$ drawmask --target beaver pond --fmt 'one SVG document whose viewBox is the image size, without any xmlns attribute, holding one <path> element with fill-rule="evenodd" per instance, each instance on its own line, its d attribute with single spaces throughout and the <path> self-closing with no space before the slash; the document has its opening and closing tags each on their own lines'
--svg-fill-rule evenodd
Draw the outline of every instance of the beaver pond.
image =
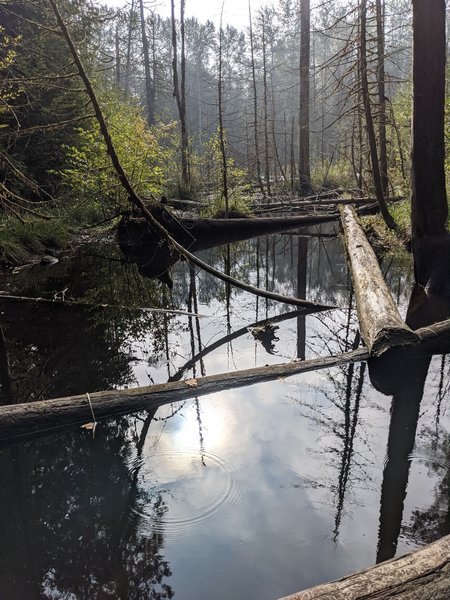
<svg viewBox="0 0 450 600">
<path fill-rule="evenodd" d="M 378 367 L 359 362 L 207 396 L 189 400 L 99 423 L 95 431 L 78 426 L 5 442 L 0 446 L 2 547 L 0 555 L 0 597 L 10 600 L 162 599 L 175 597 L 181 600 L 215 599 L 272 600 L 315 584 L 337 578 L 437 539 L 450 531 L 450 362 L 448 355 L 410 356 L 407 360 Z M 23 297 L 81 301 L 83 306 L 1 299 L 2 357 L 2 400 L 23 402 L 115 388 L 127 388 L 339 353 L 360 345 L 354 303 L 343 248 L 331 225 L 293 233 L 263 237 L 200 252 L 202 258 L 215 267 L 256 286 L 341 308 L 306 316 L 290 307 L 237 290 L 180 261 L 161 280 L 142 278 L 135 264 L 125 261 L 115 241 L 89 241 L 52 266 L 39 264 L 2 276 L 1 293 Z M 385 259 L 383 269 L 394 297 L 405 316 L 412 288 L 411 265 L 403 260 Z M 151 311 L 144 308 L 168 309 L 201 315 Z"/>
</svg>

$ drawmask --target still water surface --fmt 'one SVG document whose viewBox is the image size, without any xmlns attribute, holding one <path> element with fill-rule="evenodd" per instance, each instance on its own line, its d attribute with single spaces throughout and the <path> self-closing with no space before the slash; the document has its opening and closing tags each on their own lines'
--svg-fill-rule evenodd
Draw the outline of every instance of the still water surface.
<svg viewBox="0 0 450 600">
<path fill-rule="evenodd" d="M 49 599 L 62 600 L 177 598 L 181 600 L 217 599 L 270 600 L 348 573 L 423 544 L 449 532 L 450 463 L 449 356 L 417 357 L 378 370 L 363 363 L 325 370 L 191 400 L 99 424 L 95 433 L 78 427 L 1 445 L 0 598 L 7 600 Z M 52 267 L 34 266 L 2 280 L 2 292 L 24 296 L 82 300 L 91 307 L 80 307 L 1 301 L 1 324 L 9 357 L 11 395 L 19 402 L 118 387 L 123 388 L 347 351 L 359 343 L 347 270 L 340 242 L 329 228 L 319 234 L 277 235 L 209 250 L 201 256 L 215 266 L 255 285 L 339 306 L 339 310 L 301 316 L 292 308 L 249 296 L 179 262 L 170 271 L 174 287 L 141 277 L 135 265 L 126 263 L 114 242 L 90 243 Z M 384 266 L 391 289 L 404 315 L 409 301 L 411 278 L 409 267 L 388 261 Z M 184 315 L 149 312 L 138 307 L 166 307 L 205 315 L 199 319 Z M 269 318 L 273 325 L 263 333 L 247 326 Z M 392 397 L 397 401 L 391 415 Z"/>
</svg>

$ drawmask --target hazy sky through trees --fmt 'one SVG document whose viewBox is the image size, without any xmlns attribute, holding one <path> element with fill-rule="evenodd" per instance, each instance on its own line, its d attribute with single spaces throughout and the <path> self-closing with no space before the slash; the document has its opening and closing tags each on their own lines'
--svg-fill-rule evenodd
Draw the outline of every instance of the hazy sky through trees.
<svg viewBox="0 0 450 600">
<path fill-rule="evenodd" d="M 219 23 L 222 4 L 222 0 L 186 0 L 186 17 L 196 16 L 200 21 L 212 20 L 217 24 Z M 225 0 L 223 11 L 223 22 L 231 24 L 238 28 L 245 28 L 248 24 L 248 0 Z M 170 0 L 161 0 L 159 1 L 146 2 L 147 9 L 152 9 L 164 17 L 170 17 Z M 120 7 L 126 5 L 126 0 L 102 0 L 106 5 Z M 251 0 L 252 11 L 256 13 L 257 10 L 260 6 L 268 4 L 267 0 Z M 179 0 L 177 0 L 175 8 L 177 14 L 179 14 Z"/>
</svg>

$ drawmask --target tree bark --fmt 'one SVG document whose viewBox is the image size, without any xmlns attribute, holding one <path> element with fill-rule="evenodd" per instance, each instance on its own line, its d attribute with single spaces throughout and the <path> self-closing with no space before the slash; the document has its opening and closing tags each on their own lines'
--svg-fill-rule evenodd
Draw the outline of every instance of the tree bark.
<svg viewBox="0 0 450 600">
<path fill-rule="evenodd" d="M 444 158 L 444 121 L 446 44 L 445 27 L 445 0 L 413 0 L 413 106 L 412 129 L 411 199 L 412 242 L 416 281 L 426 287 L 437 262 L 442 262 L 442 248 L 435 244 L 437 239 L 445 236 L 448 211 L 445 183 Z M 449 260 L 448 248 L 444 260 Z"/>
<path fill-rule="evenodd" d="M 386 198 L 388 191 L 388 175 L 387 152 L 386 125 L 386 101 L 385 68 L 385 4 L 384 0 L 376 0 L 377 47 L 377 67 L 378 107 L 378 123 L 379 145 L 379 157 L 381 184 L 384 198 Z"/>
<path fill-rule="evenodd" d="M 184 24 L 184 14 L 185 0 L 181 0 L 180 7 L 181 58 L 181 87 L 178 75 L 178 55 L 176 25 L 174 0 L 171 0 L 172 49 L 173 95 L 175 98 L 178 110 L 180 122 L 181 148 L 181 158 L 183 195 L 189 193 L 190 187 L 189 148 L 186 120 L 185 74 L 185 47 Z"/>
<path fill-rule="evenodd" d="M 421 549 L 333 582 L 314 587 L 281 599 L 281 600 L 390 600 L 396 598 L 403 600 L 448 600 L 450 593 L 450 536 L 446 536 L 440 540 Z"/>
<path fill-rule="evenodd" d="M 223 66 L 222 55 L 223 33 L 222 22 L 223 4 L 220 22 L 219 40 L 218 71 L 218 101 L 219 123 L 219 140 L 222 165 L 222 191 L 225 204 L 225 211 L 226 217 L 228 217 L 229 211 L 228 171 L 225 143 L 225 136 L 223 118 L 223 83 L 222 72 Z"/>
<path fill-rule="evenodd" d="M 376 139 L 371 105 L 367 65 L 367 33 L 366 29 L 367 23 L 367 0 L 361 0 L 360 11 L 360 59 L 361 87 L 363 99 L 367 133 L 369 145 L 373 180 L 376 195 L 384 221 L 389 228 L 394 230 L 397 228 L 394 220 L 390 214 L 384 197 Z"/>
<path fill-rule="evenodd" d="M 150 57 L 149 44 L 146 30 L 144 8 L 143 0 L 139 0 L 141 30 L 143 54 L 145 79 L 146 100 L 147 114 L 147 120 L 149 125 L 153 125 L 154 121 L 153 90 L 153 83 L 151 75 L 150 62 Z"/>
<path fill-rule="evenodd" d="M 305 195 L 311 192 L 310 156 L 310 0 L 301 0 L 300 5 L 300 95 L 299 120 L 299 189 L 300 195 Z"/>
<path fill-rule="evenodd" d="M 265 195 L 265 191 L 262 180 L 261 173 L 261 163 L 259 153 L 258 118 L 258 102 L 256 80 L 256 73 L 254 51 L 254 44 L 252 20 L 251 6 L 249 0 L 249 36 L 250 40 L 251 62 L 252 81 L 253 99 L 253 121 L 254 143 L 254 147 L 256 167 L 256 172 L 258 184 L 262 194 Z"/>
<path fill-rule="evenodd" d="M 417 334 L 407 327 L 400 315 L 385 282 L 375 254 L 360 225 L 353 209 L 349 206 L 345 206 L 341 211 L 341 218 L 349 260 L 356 300 L 358 317 L 362 337 L 372 356 L 379 356 L 392 347 L 414 344 L 418 342 Z"/>
</svg>

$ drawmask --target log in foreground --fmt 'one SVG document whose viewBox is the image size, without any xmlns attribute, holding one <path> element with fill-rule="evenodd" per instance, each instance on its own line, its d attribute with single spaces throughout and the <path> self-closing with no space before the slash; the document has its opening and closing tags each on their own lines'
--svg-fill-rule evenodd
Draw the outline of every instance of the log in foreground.
<svg viewBox="0 0 450 600">
<path fill-rule="evenodd" d="M 104 391 L 80 395 L 56 399 L 0 407 L 0 440 L 21 436 L 79 423 L 85 423 L 92 420 L 89 398 L 92 404 L 95 419 L 98 420 L 147 409 L 166 404 L 225 390 L 241 387 L 286 377 L 301 373 L 330 367 L 351 362 L 366 360 L 369 356 L 365 348 L 355 351 L 328 357 L 249 369 L 192 379 L 131 389 Z"/>
<path fill-rule="evenodd" d="M 131 389 L 94 392 L 90 396 L 96 420 L 99 420 L 152 408 L 166 404 L 221 391 L 237 388 L 349 363 L 367 360 L 371 356 L 365 347 L 357 350 L 332 356 L 302 361 L 297 361 L 231 372 L 199 378 Z M 0 440 L 12 438 L 91 421 L 92 417 L 88 396 L 84 394 L 70 397 L 4 406 L 0 407 Z M 421 341 L 418 350 L 429 351 L 428 345 L 441 338 L 447 339 L 450 333 L 450 319 L 416 331 L 417 339 Z"/>
<path fill-rule="evenodd" d="M 388 600 L 393 598 L 400 600 L 448 600 L 450 596 L 450 536 L 447 536 L 421 549 L 410 553 L 333 582 L 314 587 L 281 599 L 281 600 Z"/>
<path fill-rule="evenodd" d="M 415 344 L 419 341 L 417 334 L 406 325 L 400 315 L 386 284 L 374 252 L 364 232 L 352 207 L 346 206 L 341 209 L 341 218 L 355 293 L 358 318 L 362 337 L 372 356 L 379 356 L 387 350 L 393 347 Z"/>
</svg>

